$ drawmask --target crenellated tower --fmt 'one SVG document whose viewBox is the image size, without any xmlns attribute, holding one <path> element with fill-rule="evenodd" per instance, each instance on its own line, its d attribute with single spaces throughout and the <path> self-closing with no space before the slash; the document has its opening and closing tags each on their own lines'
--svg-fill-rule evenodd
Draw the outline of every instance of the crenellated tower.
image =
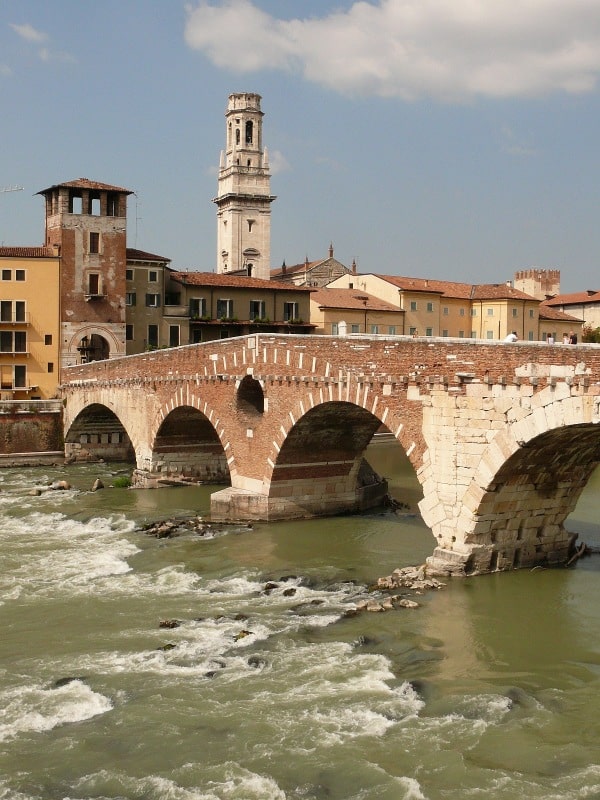
<svg viewBox="0 0 600 800">
<path fill-rule="evenodd" d="M 261 96 L 254 93 L 236 93 L 229 96 L 226 117 L 226 149 L 221 152 L 218 180 L 218 195 L 214 200 L 217 206 L 217 273 L 240 273 L 268 280 L 270 276 L 270 222 L 271 204 L 275 198 L 270 192 L 270 176 L 267 149 L 263 148 L 262 137 L 263 113 L 260 106 Z"/>
</svg>

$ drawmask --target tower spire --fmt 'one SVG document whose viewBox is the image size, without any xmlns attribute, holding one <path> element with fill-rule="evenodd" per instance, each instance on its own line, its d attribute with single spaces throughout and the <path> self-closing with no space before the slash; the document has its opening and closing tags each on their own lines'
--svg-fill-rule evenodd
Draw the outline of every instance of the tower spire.
<svg viewBox="0 0 600 800">
<path fill-rule="evenodd" d="M 241 272 L 254 277 L 270 279 L 270 205 L 275 198 L 270 192 L 270 180 L 268 155 L 262 144 L 263 113 L 261 109 L 261 96 L 254 93 L 241 93 L 229 95 L 226 115 L 226 147 L 221 157 L 218 180 L 218 194 L 214 201 L 217 206 L 217 273 Z"/>
</svg>

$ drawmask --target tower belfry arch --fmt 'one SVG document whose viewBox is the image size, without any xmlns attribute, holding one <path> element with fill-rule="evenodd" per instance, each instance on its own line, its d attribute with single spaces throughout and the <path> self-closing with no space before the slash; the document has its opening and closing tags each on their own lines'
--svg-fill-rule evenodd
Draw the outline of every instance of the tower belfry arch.
<svg viewBox="0 0 600 800">
<path fill-rule="evenodd" d="M 268 154 L 262 140 L 263 113 L 261 109 L 261 96 L 254 93 L 236 93 L 229 96 L 226 114 L 226 148 L 221 153 L 218 178 L 218 194 L 214 201 L 217 206 L 217 273 L 241 273 L 263 279 L 270 279 L 270 207 L 275 197 L 271 195 Z"/>
</svg>

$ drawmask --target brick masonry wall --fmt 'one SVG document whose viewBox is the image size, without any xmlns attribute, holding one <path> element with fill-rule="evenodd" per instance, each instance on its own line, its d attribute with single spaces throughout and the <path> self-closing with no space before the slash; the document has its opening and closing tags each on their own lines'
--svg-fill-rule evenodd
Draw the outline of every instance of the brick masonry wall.
<svg viewBox="0 0 600 800">
<path fill-rule="evenodd" d="M 538 562 L 567 547 L 560 514 L 573 501 L 600 455 L 592 444 L 587 451 L 586 471 L 575 480 L 562 471 L 562 500 L 556 489 L 554 506 L 539 498 L 539 484 L 526 480 L 527 460 L 517 461 L 523 443 L 548 435 L 542 443 L 550 453 L 558 444 L 551 432 L 568 425 L 578 435 L 571 438 L 569 462 L 576 458 L 578 437 L 597 422 L 600 391 L 600 346 L 586 345 L 573 346 L 438 339 L 278 336 L 263 334 L 140 355 L 71 368 L 63 374 L 67 430 L 75 415 L 93 401 L 105 404 L 117 413 L 136 448 L 138 468 L 151 470 L 156 437 L 169 414 L 183 405 L 195 408 L 208 419 L 225 451 L 234 490 L 270 496 L 285 504 L 279 491 L 291 476 L 300 483 L 289 491 L 289 503 L 311 473 L 329 477 L 328 481 L 311 481 L 325 503 L 324 485 L 341 487 L 374 430 L 373 423 L 386 425 L 407 452 L 425 492 L 420 511 L 438 539 L 438 561 L 477 571 Z M 524 526 L 512 553 L 505 547 L 507 522 L 517 507 L 545 507 L 529 534 Z M 241 380 L 249 375 L 261 383 L 266 401 L 263 414 L 238 401 L 237 392 Z M 514 485 L 505 475 L 499 495 L 494 482 L 506 461 L 520 478 Z M 502 512 L 494 504 L 501 495 L 507 506 Z"/>
</svg>

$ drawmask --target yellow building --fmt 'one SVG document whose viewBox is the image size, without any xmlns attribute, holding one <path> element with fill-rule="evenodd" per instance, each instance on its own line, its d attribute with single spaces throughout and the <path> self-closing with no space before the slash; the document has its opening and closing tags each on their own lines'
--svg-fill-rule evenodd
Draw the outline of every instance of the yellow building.
<svg viewBox="0 0 600 800">
<path fill-rule="evenodd" d="M 348 288 L 368 293 L 393 305 L 405 313 L 404 334 L 409 335 L 432 336 L 497 340 L 502 339 L 510 332 L 515 330 L 520 340 L 537 341 L 542 339 L 539 316 L 539 300 L 516 289 L 506 283 L 476 285 L 440 280 L 370 274 L 347 274 L 331 282 L 327 288 Z"/>
<path fill-rule="evenodd" d="M 55 397 L 60 377 L 60 259 L 52 247 L 0 247 L 0 397 L 5 400 L 49 399 Z"/>
<path fill-rule="evenodd" d="M 404 312 L 392 304 L 366 293 L 351 289 L 322 288 L 311 293 L 311 322 L 316 326 L 314 333 L 330 335 L 366 334 L 399 335 L 404 333 Z"/>
</svg>

